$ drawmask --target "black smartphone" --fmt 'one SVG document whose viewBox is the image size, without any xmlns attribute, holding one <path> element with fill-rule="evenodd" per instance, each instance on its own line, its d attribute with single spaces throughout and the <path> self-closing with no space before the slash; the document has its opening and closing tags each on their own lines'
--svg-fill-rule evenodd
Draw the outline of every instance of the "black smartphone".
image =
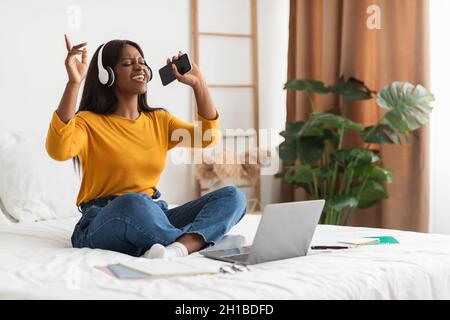
<svg viewBox="0 0 450 320">
<path fill-rule="evenodd" d="M 160 77 L 163 85 L 165 86 L 175 80 L 176 80 L 176 78 L 173 72 L 172 67 L 172 63 L 174 63 L 177 67 L 179 73 L 183 75 L 184 74 L 190 71 L 192 67 L 191 66 L 187 53 L 186 53 L 182 55 L 178 58 L 179 59 L 173 62 L 166 65 L 160 69 L 159 70 Z"/>
</svg>

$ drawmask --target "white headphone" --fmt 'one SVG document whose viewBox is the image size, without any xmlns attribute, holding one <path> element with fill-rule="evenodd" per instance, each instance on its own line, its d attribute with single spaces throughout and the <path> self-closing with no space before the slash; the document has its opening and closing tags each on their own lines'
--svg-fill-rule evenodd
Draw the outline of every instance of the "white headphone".
<svg viewBox="0 0 450 320">
<path fill-rule="evenodd" d="M 104 47 L 108 44 L 106 43 L 101 46 L 101 47 L 98 54 L 97 65 L 98 63 L 98 78 L 100 83 L 109 87 L 112 86 L 115 80 L 115 76 L 114 72 L 112 68 L 108 66 L 104 67 L 103 64 L 103 59 L 102 55 Z M 149 82 L 152 78 L 153 74 L 151 68 L 147 65 L 146 61 L 145 64 L 148 70 L 147 78 L 147 82 Z"/>
</svg>

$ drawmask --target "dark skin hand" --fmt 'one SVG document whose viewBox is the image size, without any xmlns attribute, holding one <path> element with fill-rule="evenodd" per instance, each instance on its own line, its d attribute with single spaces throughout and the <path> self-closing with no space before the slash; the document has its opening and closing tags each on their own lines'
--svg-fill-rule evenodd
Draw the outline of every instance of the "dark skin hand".
<svg viewBox="0 0 450 320">
<path fill-rule="evenodd" d="M 79 84 L 85 79 L 87 72 L 88 67 L 87 58 L 87 47 L 86 49 L 87 41 L 73 46 L 69 37 L 65 34 L 65 38 L 66 48 L 68 52 L 65 62 L 66 69 L 69 77 L 69 83 Z M 76 58 L 77 55 L 81 55 L 81 61 Z"/>
<path fill-rule="evenodd" d="M 65 61 L 65 66 L 68 76 L 68 80 L 62 97 L 56 112 L 61 120 L 66 123 L 75 117 L 75 112 L 78 93 L 82 82 L 86 76 L 88 67 L 87 58 L 87 51 L 86 47 L 87 43 L 85 42 L 73 46 L 68 36 L 64 34 L 67 53 Z M 81 61 L 76 57 L 81 55 Z"/>
</svg>

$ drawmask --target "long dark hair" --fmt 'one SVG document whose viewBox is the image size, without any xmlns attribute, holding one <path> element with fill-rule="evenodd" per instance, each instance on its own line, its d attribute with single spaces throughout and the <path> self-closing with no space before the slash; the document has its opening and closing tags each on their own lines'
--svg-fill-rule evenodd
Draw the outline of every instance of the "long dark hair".
<svg viewBox="0 0 450 320">
<path fill-rule="evenodd" d="M 101 46 L 99 46 L 93 56 L 89 66 L 82 94 L 82 97 L 76 114 L 81 111 L 90 111 L 99 114 L 113 114 L 116 110 L 118 100 L 115 93 L 115 85 L 108 87 L 100 83 L 98 77 L 98 67 L 97 62 L 99 51 Z M 102 58 L 103 66 L 108 66 L 113 69 L 118 63 L 124 47 L 128 44 L 136 48 L 144 58 L 144 53 L 138 44 L 129 40 L 112 40 L 107 43 L 103 49 Z M 138 112 L 152 112 L 156 110 L 168 111 L 163 108 L 151 108 L 147 102 L 147 93 L 138 95 Z M 80 175 L 80 161 L 78 156 L 74 156 L 73 161 L 74 168 Z"/>
</svg>

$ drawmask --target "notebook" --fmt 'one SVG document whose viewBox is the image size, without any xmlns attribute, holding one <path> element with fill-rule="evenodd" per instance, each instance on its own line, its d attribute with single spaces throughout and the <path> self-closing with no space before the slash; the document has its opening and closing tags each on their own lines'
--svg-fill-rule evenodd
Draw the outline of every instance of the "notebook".
<svg viewBox="0 0 450 320">
<path fill-rule="evenodd" d="M 378 238 L 360 237 L 338 237 L 340 238 L 336 238 L 336 242 L 345 244 L 350 245 L 358 246 L 367 245 L 377 244 L 379 243 L 379 239 Z"/>
<path fill-rule="evenodd" d="M 118 264 L 110 264 L 106 267 L 116 278 L 123 279 L 140 279 L 148 277 L 149 276 L 145 274 L 128 268 L 126 268 Z"/>
<path fill-rule="evenodd" d="M 118 265 L 123 268 L 153 277 L 187 276 L 210 274 L 215 274 L 220 273 L 220 267 L 216 264 L 205 264 L 202 258 L 202 264 L 197 264 L 185 258 L 183 259 L 174 259 L 170 260 L 160 259 L 155 259 L 151 260 L 147 259 L 137 259 L 119 263 Z"/>
</svg>

